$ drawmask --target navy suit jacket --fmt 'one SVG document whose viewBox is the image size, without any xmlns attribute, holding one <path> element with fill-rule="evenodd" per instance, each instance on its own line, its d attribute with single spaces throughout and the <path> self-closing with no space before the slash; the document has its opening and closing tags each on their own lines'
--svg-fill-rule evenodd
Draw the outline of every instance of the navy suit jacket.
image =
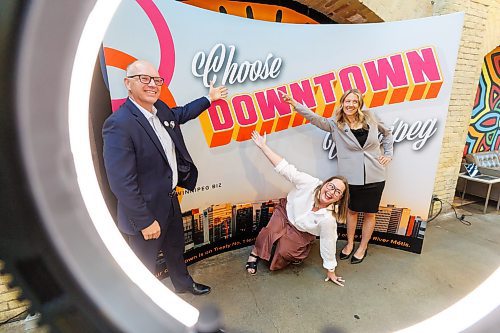
<svg viewBox="0 0 500 333">
<path fill-rule="evenodd" d="M 178 186 L 191 190 L 195 188 L 198 172 L 186 147 L 179 125 L 197 117 L 209 107 L 210 103 L 206 97 L 202 97 L 182 107 L 170 108 L 160 100 L 155 103 L 157 114 L 162 124 L 174 122 L 174 127 L 164 125 L 172 140 L 176 150 L 178 170 L 171 169 L 164 151 L 158 138 L 149 122 L 129 98 L 119 109 L 107 118 L 103 126 L 103 137 L 104 145 L 103 154 L 106 171 L 110 187 L 118 202 L 117 212 L 118 227 L 123 233 L 131 235 L 139 234 L 141 230 L 149 226 L 154 220 L 158 221 L 163 229 L 168 222 L 167 218 L 172 207 L 169 195 L 172 191 L 172 172 L 178 172 Z"/>
</svg>

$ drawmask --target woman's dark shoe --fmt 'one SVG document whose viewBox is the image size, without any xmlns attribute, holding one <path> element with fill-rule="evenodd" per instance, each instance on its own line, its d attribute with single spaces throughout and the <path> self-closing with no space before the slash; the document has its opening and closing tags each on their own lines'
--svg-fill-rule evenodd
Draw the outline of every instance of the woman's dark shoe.
<svg viewBox="0 0 500 333">
<path fill-rule="evenodd" d="M 257 266 L 259 258 L 259 257 L 255 255 L 252 253 L 251 252 L 249 256 L 252 257 L 256 259 L 255 261 L 248 261 L 245 266 L 245 268 L 250 275 L 255 275 L 257 272 Z M 253 270 L 253 272 L 251 271 L 248 270 Z"/>
<path fill-rule="evenodd" d="M 362 262 L 366 256 L 367 254 L 367 249 L 366 249 L 363 257 L 362 258 L 358 258 L 353 255 L 352 254 L 351 260 L 351 264 L 358 264 Z"/>
<path fill-rule="evenodd" d="M 340 251 L 339 258 L 341 260 L 345 260 L 347 259 L 353 254 L 354 250 L 354 245 L 353 248 L 349 254 L 345 254 L 343 253 L 343 249 L 345 249 L 345 247 Z"/>
</svg>

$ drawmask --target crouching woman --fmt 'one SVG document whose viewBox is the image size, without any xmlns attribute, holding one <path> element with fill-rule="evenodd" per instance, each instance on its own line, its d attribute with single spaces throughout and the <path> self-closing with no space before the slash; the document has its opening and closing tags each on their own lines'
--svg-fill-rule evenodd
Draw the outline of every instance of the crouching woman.
<svg viewBox="0 0 500 333">
<path fill-rule="evenodd" d="M 253 132 L 252 139 L 274 166 L 276 171 L 290 181 L 295 186 L 288 194 L 286 199 L 281 199 L 279 204 L 275 208 L 268 225 L 261 230 L 257 237 L 245 267 L 250 275 L 256 274 L 258 259 L 270 261 L 270 270 L 279 270 L 295 262 L 300 262 L 308 256 L 313 243 L 318 235 L 320 239 L 320 252 L 326 272 L 326 281 L 330 280 L 343 287 L 344 280 L 335 274 L 336 262 L 337 223 L 345 223 L 349 193 L 346 178 L 338 176 L 331 177 L 323 182 L 308 174 L 299 171 L 293 166 L 267 146 L 265 137 L 260 136 L 257 132 Z"/>
</svg>

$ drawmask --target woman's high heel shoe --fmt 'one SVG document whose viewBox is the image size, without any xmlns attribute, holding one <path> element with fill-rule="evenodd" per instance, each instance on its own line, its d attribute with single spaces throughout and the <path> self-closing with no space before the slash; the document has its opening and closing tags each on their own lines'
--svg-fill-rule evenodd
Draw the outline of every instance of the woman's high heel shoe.
<svg viewBox="0 0 500 333">
<path fill-rule="evenodd" d="M 354 251 L 354 246 L 353 248 L 349 254 L 345 254 L 342 252 L 345 247 L 340 251 L 339 258 L 341 260 L 345 260 L 349 258 L 353 253 Z"/>
<path fill-rule="evenodd" d="M 260 258 L 252 253 L 251 252 L 249 256 L 254 258 L 257 260 L 253 261 L 247 261 L 245 268 L 250 275 L 255 275 L 257 272 L 257 267 L 259 259 Z M 249 269 L 252 270 L 254 271 L 249 271 Z"/>
<path fill-rule="evenodd" d="M 353 255 L 351 258 L 351 264 L 358 264 L 362 262 L 366 256 L 367 254 L 367 249 L 366 249 L 363 257 L 362 258 L 358 258 Z"/>
</svg>

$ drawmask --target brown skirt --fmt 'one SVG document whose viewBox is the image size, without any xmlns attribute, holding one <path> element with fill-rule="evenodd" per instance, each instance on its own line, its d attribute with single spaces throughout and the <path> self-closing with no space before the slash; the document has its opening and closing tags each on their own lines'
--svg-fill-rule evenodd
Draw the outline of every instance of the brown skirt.
<svg viewBox="0 0 500 333">
<path fill-rule="evenodd" d="M 302 232 L 296 229 L 288 220 L 286 212 L 286 199 L 280 199 L 280 203 L 275 206 L 274 211 L 267 226 L 260 231 L 256 239 L 254 252 L 259 258 L 270 261 L 270 270 L 278 270 L 287 266 L 293 261 L 300 261 L 305 259 L 309 254 L 312 244 L 317 237 L 306 232 Z M 276 246 L 274 254 L 271 260 L 271 250 L 276 241 Z"/>
</svg>

